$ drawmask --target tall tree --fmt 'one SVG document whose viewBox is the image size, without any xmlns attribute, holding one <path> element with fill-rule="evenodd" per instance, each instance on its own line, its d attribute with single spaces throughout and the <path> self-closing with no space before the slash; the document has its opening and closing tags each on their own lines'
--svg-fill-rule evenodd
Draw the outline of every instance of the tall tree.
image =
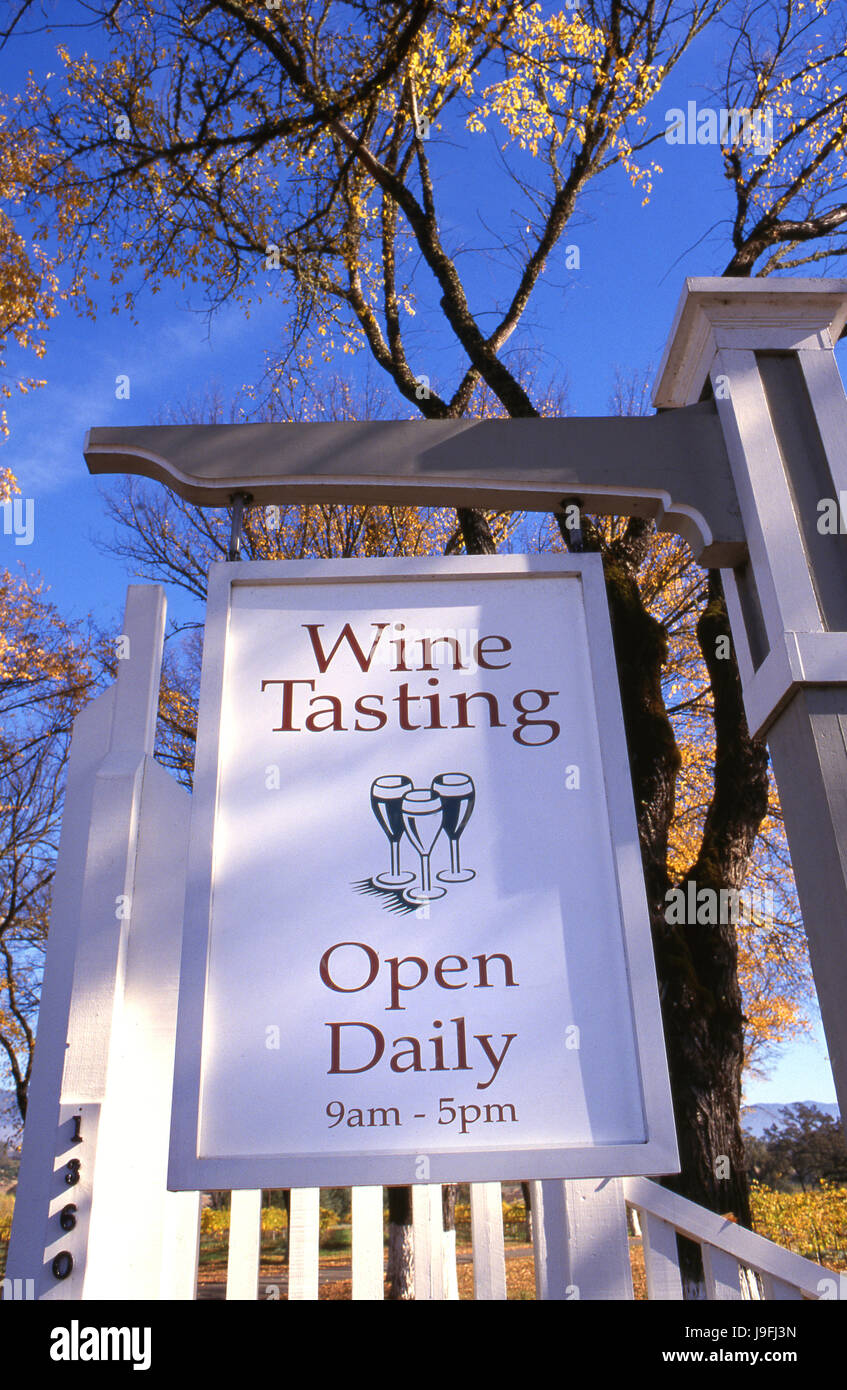
<svg viewBox="0 0 847 1390">
<path fill-rule="evenodd" d="M 309 3 L 248 4 L 245 0 L 107 0 L 80 5 L 80 17 L 96 27 L 88 54 L 77 30 L 60 51 L 61 72 L 45 83 L 32 82 L 17 111 L 15 129 L 39 140 L 35 170 L 20 195 L 37 224 L 63 211 L 57 230 L 72 272 L 81 276 L 104 254 L 122 296 L 170 280 L 201 286 L 211 307 L 262 292 L 280 296 L 284 345 L 269 357 L 268 393 L 324 358 L 365 347 L 405 401 L 427 419 L 466 414 L 481 383 L 509 416 L 537 416 L 540 403 L 510 349 L 546 271 L 561 264 L 563 236 L 592 181 L 623 173 L 643 200 L 659 172 L 649 150 L 667 132 L 651 128 L 648 108 L 680 60 L 708 27 L 726 42 L 727 101 L 774 118 L 774 138 L 756 144 L 727 127 L 717 148 L 736 204 L 726 273 L 742 276 L 785 268 L 843 250 L 842 164 L 847 107 L 843 21 L 834 0 L 687 0 L 584 0 L 579 10 L 477 0 L 464 6 Z M 578 543 L 566 529 L 561 541 L 601 551 L 605 567 L 684 1166 L 676 1187 L 697 1200 L 749 1220 L 739 1120 L 744 1025 L 735 926 L 718 923 L 712 931 L 667 920 L 667 893 L 676 885 L 736 889 L 743 883 L 768 806 L 767 752 L 747 731 L 735 661 L 717 657 L 729 629 L 718 575 L 701 586 L 696 633 L 710 684 L 716 750 L 700 841 L 681 867 L 670 857 L 671 829 L 682 760 L 662 681 L 668 658 L 667 624 L 651 611 L 641 585 L 653 540 L 650 526 L 634 519 L 609 535 L 587 521 Z M 482 135 L 496 130 L 500 163 L 491 162 L 484 247 L 466 245 L 450 218 L 451 202 L 478 161 Z M 458 514 L 467 551 L 486 552 L 497 546 L 488 517 L 470 510 Z M 493 242 L 500 263 L 495 288 L 484 296 L 477 267 L 487 270 Z M 34 8 L 13 5 L 12 37 L 33 22 Z M 414 331 L 423 314 L 432 339 Z"/>
<path fill-rule="evenodd" d="M 0 571 L 0 1073 L 11 1077 L 21 1121 L 25 1116 L 40 990 L 40 971 L 47 935 L 51 881 L 54 874 L 65 770 L 73 717 L 92 692 L 96 674 L 102 671 L 102 652 L 91 631 L 66 623 L 47 599 L 42 584 L 26 575 Z M 0 470 L 0 504 L 11 499 L 18 486 L 8 470 Z"/>
<path fill-rule="evenodd" d="M 763 1137 L 768 1153 L 772 1174 L 777 1184 L 784 1187 L 798 1184 L 803 1192 L 816 1187 L 821 1181 L 842 1184 L 847 1180 L 847 1146 L 842 1128 L 836 1119 L 814 1106 L 801 1103 L 784 1108 L 781 1113 L 781 1122 L 767 1128 Z"/>
</svg>

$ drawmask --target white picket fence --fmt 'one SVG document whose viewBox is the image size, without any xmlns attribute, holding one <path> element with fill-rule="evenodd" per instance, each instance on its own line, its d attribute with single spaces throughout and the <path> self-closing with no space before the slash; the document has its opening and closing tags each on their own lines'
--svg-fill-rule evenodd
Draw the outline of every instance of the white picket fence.
<svg viewBox="0 0 847 1390">
<path fill-rule="evenodd" d="M 642 1236 L 648 1299 L 682 1300 L 683 1288 L 676 1238 L 678 1232 L 700 1245 L 707 1300 L 847 1298 L 847 1278 L 789 1251 L 645 1179 L 531 1183 L 536 1296 L 540 1299 L 633 1299 L 624 1211 L 633 1212 Z M 412 1188 L 414 1291 L 417 1301 L 456 1298 L 454 1247 L 442 1230 L 441 1186 L 419 1185 Z M 500 1182 L 470 1186 L 472 1256 L 474 1297 L 479 1300 L 506 1300 L 506 1258 Z M 232 1193 L 226 1299 L 280 1298 L 280 1286 L 259 1282 L 261 1192 Z M 383 1189 L 379 1187 L 352 1188 L 352 1299 L 379 1300 L 384 1298 Z M 319 1188 L 291 1191 L 287 1297 L 291 1300 L 317 1300 L 319 1283 Z"/>
</svg>

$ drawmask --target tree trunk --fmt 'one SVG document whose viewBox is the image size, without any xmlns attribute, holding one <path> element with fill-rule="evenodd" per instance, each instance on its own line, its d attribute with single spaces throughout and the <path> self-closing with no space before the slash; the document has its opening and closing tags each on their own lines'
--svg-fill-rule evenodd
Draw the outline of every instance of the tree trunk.
<svg viewBox="0 0 847 1390">
<path fill-rule="evenodd" d="M 447 1301 L 459 1301 L 458 1283 L 455 1210 L 457 1193 L 456 1184 L 442 1186 L 442 1277 L 443 1299 Z"/>
<path fill-rule="evenodd" d="M 411 1187 L 388 1187 L 388 1211 L 389 1215 L 387 1277 L 389 1286 L 388 1300 L 414 1300 L 414 1265 Z"/>
<path fill-rule="evenodd" d="M 737 970 L 735 924 L 668 923 L 668 841 L 680 756 L 660 685 L 667 646 L 666 630 L 646 609 L 636 580 L 651 530 L 649 523 L 633 519 L 620 537 L 602 550 L 654 946 L 682 1172 L 664 1180 L 665 1185 L 700 1204 L 750 1225 L 750 1209 L 740 1125 L 741 1079 L 744 1019 Z M 685 890 L 689 878 L 700 889 L 740 888 L 747 871 L 755 839 L 767 808 L 767 755 L 762 743 L 749 738 L 735 657 L 719 659 L 717 638 L 730 635 L 719 574 L 711 573 L 708 580 L 707 603 L 698 622 L 698 639 L 711 681 L 715 710 L 716 747 L 714 791 L 705 822 L 699 855 L 680 886 Z M 693 1286 L 703 1273 L 691 1250 L 684 1262 L 684 1275 Z M 599 551 L 600 541 L 588 521 L 581 545 Z M 571 537 L 560 520 L 565 541 Z"/>
<path fill-rule="evenodd" d="M 521 1186 L 525 1209 L 525 1227 L 526 1241 L 532 1244 L 533 1236 L 533 1227 L 531 1197 L 531 1187 L 529 1182 L 522 1181 Z"/>
<path fill-rule="evenodd" d="M 458 508 L 457 515 L 467 554 L 493 554 L 497 551 L 487 520 L 483 511 L 476 509 Z"/>
<path fill-rule="evenodd" d="M 749 1195 L 740 1121 L 744 1018 L 737 968 L 737 942 L 734 922 L 694 922 L 687 919 L 671 927 L 663 913 L 655 932 L 660 978 L 663 982 L 663 1009 L 683 1173 L 665 1180 L 665 1185 L 719 1212 L 733 1214 L 743 1225 L 750 1226 Z M 740 679 L 734 660 L 717 659 L 718 639 L 730 634 L 720 577 L 714 572 L 709 575 L 708 601 L 698 623 L 698 639 L 710 675 L 715 711 L 715 789 L 706 820 L 699 854 L 682 885 L 688 902 L 687 882 L 696 885 L 696 891 L 741 888 L 768 798 L 767 753 L 763 740 L 750 738 L 744 712 Z"/>
</svg>

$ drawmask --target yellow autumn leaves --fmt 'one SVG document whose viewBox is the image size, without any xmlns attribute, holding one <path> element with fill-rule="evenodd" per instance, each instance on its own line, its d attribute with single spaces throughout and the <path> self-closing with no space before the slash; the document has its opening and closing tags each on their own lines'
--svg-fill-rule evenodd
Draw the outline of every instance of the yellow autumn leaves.
<svg viewBox="0 0 847 1390">
<path fill-rule="evenodd" d="M 91 680 L 91 651 L 89 643 L 78 636 L 46 597 L 44 583 L 21 570 L 17 575 L 8 570 L 0 570 L 0 753 L 7 739 L 13 738 L 13 725 L 21 719 L 26 720 L 33 710 L 57 696 L 77 702 Z M 21 493 L 12 471 L 0 468 L 0 506 Z"/>
<path fill-rule="evenodd" d="M 772 1190 L 755 1181 L 751 1183 L 750 1196 L 754 1230 L 759 1234 L 796 1253 L 837 1270 L 847 1270 L 847 1187 L 821 1181 L 812 1191 L 787 1193 Z"/>
<path fill-rule="evenodd" d="M 28 240 L 15 224 L 11 213 L 0 207 L 0 374 L 6 373 L 8 352 L 13 345 L 42 357 L 45 350 L 44 334 L 50 319 L 56 315 L 58 286 L 55 263 L 40 246 Z M 35 164 L 35 148 L 10 137 L 6 114 L 0 109 L 0 203 L 15 208 Z M 18 390 L 24 392 L 44 382 L 17 371 L 16 382 Z M 5 411 L 0 411 L 0 439 L 9 433 Z M 8 381 L 0 381 L 0 395 L 9 398 L 12 389 Z"/>
</svg>

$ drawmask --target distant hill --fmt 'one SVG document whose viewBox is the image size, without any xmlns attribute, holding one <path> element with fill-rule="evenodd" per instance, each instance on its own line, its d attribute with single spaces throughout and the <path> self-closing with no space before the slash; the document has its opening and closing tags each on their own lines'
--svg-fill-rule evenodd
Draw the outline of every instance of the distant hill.
<svg viewBox="0 0 847 1390">
<path fill-rule="evenodd" d="M 760 1104 L 742 1107 L 741 1117 L 743 1130 L 757 1138 L 761 1138 L 767 1129 L 774 1125 L 781 1127 L 783 1123 L 782 1111 L 791 1105 L 801 1103 L 808 1106 L 812 1106 L 837 1120 L 839 1116 L 839 1109 L 836 1103 L 827 1103 L 812 1101 L 795 1102 Z"/>
</svg>

